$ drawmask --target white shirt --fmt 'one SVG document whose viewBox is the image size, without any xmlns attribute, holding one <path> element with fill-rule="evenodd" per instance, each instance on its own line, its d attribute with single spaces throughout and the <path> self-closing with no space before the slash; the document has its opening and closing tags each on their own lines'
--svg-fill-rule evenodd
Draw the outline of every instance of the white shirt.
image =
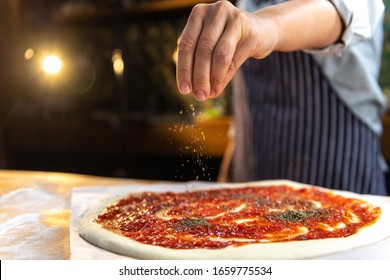
<svg viewBox="0 0 390 280">
<path fill-rule="evenodd" d="M 340 42 L 320 50 L 305 50 L 312 54 L 340 98 L 350 109 L 354 114 L 372 129 L 375 133 L 380 134 L 382 130 L 381 116 L 385 111 L 387 102 L 378 82 L 382 57 L 383 31 L 384 5 L 382 0 L 329 0 L 334 4 L 345 24 L 345 29 Z M 252 12 L 260 8 L 271 5 L 288 1 L 286 0 L 242 0 L 238 2 L 238 7 Z"/>
</svg>

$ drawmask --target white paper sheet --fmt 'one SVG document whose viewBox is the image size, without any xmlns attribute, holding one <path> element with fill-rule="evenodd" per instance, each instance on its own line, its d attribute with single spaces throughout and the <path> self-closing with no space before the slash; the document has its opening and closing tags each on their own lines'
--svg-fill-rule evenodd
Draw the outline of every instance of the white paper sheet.
<svg viewBox="0 0 390 280">
<path fill-rule="evenodd" d="M 93 187 L 74 189 L 72 195 L 70 233 L 71 259 L 78 260 L 86 259 L 91 260 L 112 260 L 131 259 L 131 258 L 106 251 L 95 246 L 87 242 L 78 235 L 78 230 L 81 219 L 88 208 L 96 201 L 109 196 L 120 194 L 124 194 L 132 192 L 153 191 L 157 192 L 174 191 L 179 191 L 201 189 L 207 187 L 220 187 L 217 183 L 200 182 L 175 183 L 163 183 L 142 185 L 120 186 Z M 369 246 L 362 247 L 352 250 L 319 257 L 314 259 L 323 260 L 390 260 L 390 238 L 384 240 Z M 379 203 L 390 203 L 390 197 L 370 196 L 370 201 L 376 201 Z M 388 230 L 390 235 L 390 224 Z"/>
<path fill-rule="evenodd" d="M 12 191 L 0 196 L 0 259 L 62 259 L 66 257 L 69 249 L 65 250 L 68 246 L 67 226 L 63 224 L 68 222 L 69 207 L 66 198 L 59 194 L 50 192 L 41 185 L 28 185 L 25 187 Z M 55 216 L 55 222 L 46 218 Z"/>
</svg>

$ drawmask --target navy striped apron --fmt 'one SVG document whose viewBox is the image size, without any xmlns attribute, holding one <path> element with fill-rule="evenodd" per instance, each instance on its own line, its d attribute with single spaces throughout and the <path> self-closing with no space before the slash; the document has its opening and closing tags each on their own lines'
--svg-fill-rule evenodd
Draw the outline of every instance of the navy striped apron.
<svg viewBox="0 0 390 280">
<path fill-rule="evenodd" d="M 235 146 L 230 173 L 231 180 L 238 182 L 271 179 L 287 179 L 334 189 L 347 190 L 359 193 L 385 195 L 386 189 L 384 174 L 380 165 L 380 138 L 350 112 L 338 97 L 309 53 L 293 52 L 287 53 L 275 52 L 263 60 L 249 59 L 242 67 L 233 82 L 233 102 L 235 137 Z"/>
</svg>

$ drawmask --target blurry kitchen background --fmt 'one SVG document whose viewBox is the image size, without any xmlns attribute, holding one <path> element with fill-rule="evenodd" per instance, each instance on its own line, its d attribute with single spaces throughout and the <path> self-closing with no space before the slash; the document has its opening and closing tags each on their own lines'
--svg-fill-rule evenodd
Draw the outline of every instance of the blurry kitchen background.
<svg viewBox="0 0 390 280">
<path fill-rule="evenodd" d="M 70 172 L 105 176 L 173 180 L 216 180 L 228 138 L 228 129 L 230 121 L 229 87 L 220 99 L 198 104 L 191 96 L 181 96 L 176 89 L 174 55 L 176 43 L 192 7 L 200 1 L 187 0 L 0 0 L 0 168 Z M 383 66 L 380 82 L 385 93 L 390 97 L 390 15 L 387 11 Z M 385 131 L 383 138 L 383 148 L 387 161 L 390 161 L 390 116 L 386 115 L 384 119 Z M 62 67 L 57 74 L 58 61 L 51 57 L 43 69 L 43 60 L 52 54 L 61 59 Z M 390 6 L 390 0 L 385 0 L 386 6 Z"/>
</svg>

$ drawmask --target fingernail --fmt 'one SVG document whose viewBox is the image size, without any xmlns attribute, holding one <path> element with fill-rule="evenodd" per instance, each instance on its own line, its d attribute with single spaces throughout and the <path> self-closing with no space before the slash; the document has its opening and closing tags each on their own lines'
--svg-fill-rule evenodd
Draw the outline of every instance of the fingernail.
<svg viewBox="0 0 390 280">
<path fill-rule="evenodd" d="M 206 100 L 206 96 L 204 92 L 202 91 L 196 91 L 195 96 L 198 101 L 202 101 Z"/>
<path fill-rule="evenodd" d="M 190 87 L 188 83 L 184 82 L 183 82 L 180 87 L 180 89 L 181 93 L 185 94 L 189 94 L 190 92 Z"/>
</svg>

